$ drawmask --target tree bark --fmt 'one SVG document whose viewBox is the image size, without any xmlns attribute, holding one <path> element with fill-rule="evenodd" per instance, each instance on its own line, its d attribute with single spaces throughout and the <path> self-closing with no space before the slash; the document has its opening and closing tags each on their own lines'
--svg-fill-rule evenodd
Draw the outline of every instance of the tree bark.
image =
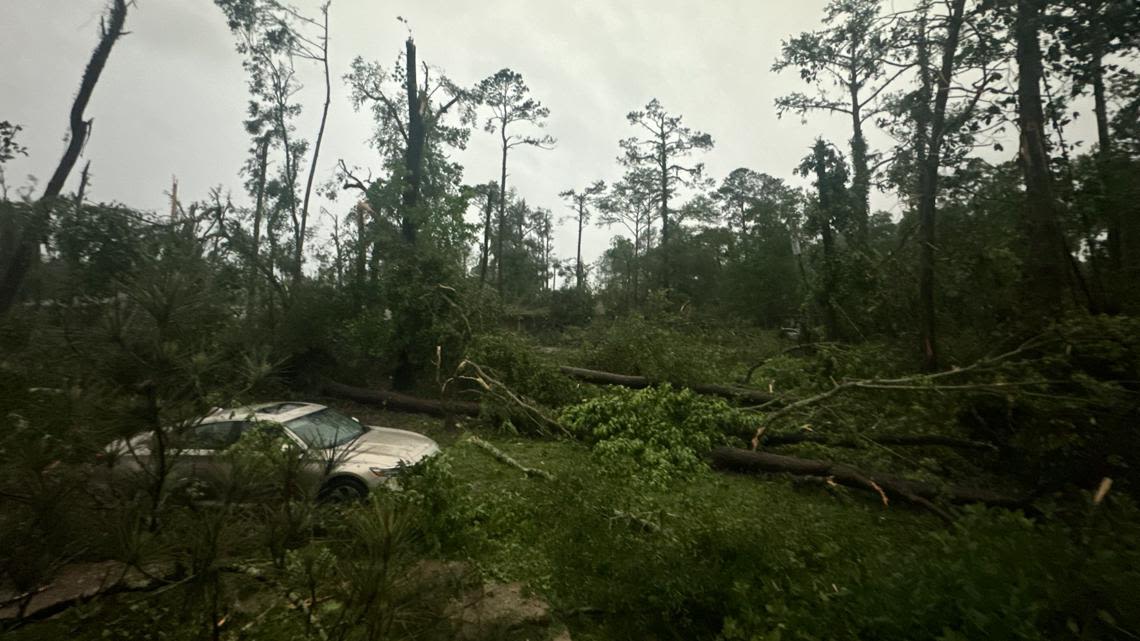
<svg viewBox="0 0 1140 641">
<path fill-rule="evenodd" d="M 264 215 L 264 204 L 270 137 L 266 134 L 259 143 L 257 160 L 258 172 L 256 188 L 251 255 L 251 266 L 248 285 L 247 316 L 252 317 L 257 304 L 258 278 L 260 263 L 261 228 Z"/>
<path fill-rule="evenodd" d="M 641 376 L 633 376 L 568 366 L 560 366 L 560 371 L 565 375 L 588 383 L 614 385 L 635 389 L 640 389 L 665 383 L 669 381 L 660 381 Z M 757 390 L 731 386 L 708 384 L 675 384 L 701 394 L 718 396 L 731 400 L 762 404 L 776 400 L 773 395 Z"/>
<path fill-rule="evenodd" d="M 831 225 L 833 203 L 831 201 L 829 187 L 830 178 L 827 173 L 825 154 L 825 143 L 821 140 L 817 140 L 814 150 L 815 158 L 815 170 L 818 188 L 820 218 L 819 225 L 822 238 L 824 258 L 824 274 L 822 291 L 820 293 L 820 301 L 824 316 L 825 330 L 828 340 L 836 340 L 839 336 L 837 315 L 832 299 L 834 294 L 836 273 L 834 250 Z"/>
<path fill-rule="evenodd" d="M 911 447 L 924 447 L 935 446 L 970 450 L 993 451 L 997 449 L 995 445 L 988 443 L 939 435 L 890 435 L 853 437 L 835 436 L 813 432 L 775 433 L 766 432 L 759 441 L 760 445 L 774 447 L 804 443 L 818 443 L 834 447 L 853 448 L 865 447 L 868 442 L 877 445 Z"/>
<path fill-rule="evenodd" d="M 1027 313 L 1036 316 L 1031 324 L 1039 324 L 1056 317 L 1063 310 L 1070 256 L 1057 220 L 1046 147 L 1040 87 L 1043 71 L 1039 40 L 1040 0 L 1018 0 L 1015 23 L 1016 59 L 1019 70 L 1018 93 L 1018 122 L 1020 130 L 1020 159 L 1026 188 L 1024 217 L 1024 242 L 1023 302 Z"/>
<path fill-rule="evenodd" d="M 667 139 L 663 129 L 661 144 L 659 155 L 659 161 L 661 174 L 660 195 L 660 213 L 662 224 L 661 242 L 659 246 L 662 259 L 662 280 L 663 288 L 667 290 L 670 285 L 670 276 L 669 269 L 670 265 L 669 248 L 670 225 L 668 203 L 669 205 L 668 159 L 666 151 L 667 147 Z"/>
<path fill-rule="evenodd" d="M 423 159 L 426 140 L 426 128 L 424 120 L 424 109 L 418 89 L 416 48 L 413 39 L 409 37 L 406 41 L 406 90 L 408 105 L 408 142 L 405 154 L 405 186 L 402 202 L 403 208 L 401 224 L 401 236 L 408 245 L 416 244 L 417 228 L 414 209 L 419 206 L 422 178 Z"/>
<path fill-rule="evenodd" d="M 865 247 L 868 239 L 870 176 L 867 157 L 867 146 L 862 126 L 861 103 L 859 97 L 858 67 L 853 66 L 858 62 L 858 58 L 852 50 L 852 65 L 849 86 L 851 106 L 852 130 L 851 148 L 853 173 L 852 182 L 852 191 L 855 203 L 856 235 L 857 244 L 861 247 Z"/>
<path fill-rule="evenodd" d="M 581 195 L 578 205 L 577 235 L 576 256 L 576 286 L 580 291 L 583 287 L 584 275 L 581 250 L 583 229 L 585 214 L 585 195 Z"/>
<path fill-rule="evenodd" d="M 713 450 L 710 456 L 713 468 L 749 473 L 784 473 L 799 476 L 812 476 L 830 479 L 838 484 L 859 489 L 877 491 L 928 507 L 930 501 L 943 498 L 954 504 L 982 503 L 991 506 L 1011 508 L 1024 507 L 1025 501 L 987 490 L 947 486 L 941 487 L 872 471 L 863 471 L 846 464 L 759 452 L 729 447 L 720 447 Z"/>
<path fill-rule="evenodd" d="M 951 83 L 966 0 L 953 0 L 947 25 L 940 69 L 936 79 L 937 90 L 934 99 L 934 106 L 929 125 L 927 148 L 923 154 L 920 181 L 919 219 L 921 244 L 920 273 L 920 297 L 922 313 L 921 329 L 924 366 L 927 371 L 937 371 L 939 363 L 936 338 L 935 280 L 936 222 L 936 211 L 941 153 Z M 921 108 L 926 113 L 928 103 L 924 103 Z M 925 86 L 929 87 L 928 76 L 924 80 Z M 924 41 L 920 46 L 927 47 Z"/>
<path fill-rule="evenodd" d="M 500 131 L 502 142 L 501 171 L 498 210 L 496 249 L 496 291 L 502 296 L 504 283 L 503 278 L 505 219 L 505 209 L 507 166 L 507 158 L 509 146 L 505 131 L 506 125 L 505 120 L 501 125 Z"/>
<path fill-rule="evenodd" d="M 77 161 L 90 132 L 92 121 L 84 119 L 85 111 L 114 45 L 121 36 L 127 13 L 127 0 L 113 0 L 108 16 L 103 20 L 101 37 L 85 69 L 79 90 L 73 102 L 69 117 L 70 137 L 65 151 L 34 208 L 29 219 L 20 231 L 20 239 L 6 265 L 0 266 L 0 315 L 6 314 L 15 303 L 21 286 L 28 272 L 38 257 L 40 244 L 47 232 L 52 201 L 59 196 L 69 175 Z"/>
<path fill-rule="evenodd" d="M 490 250 L 489 246 L 491 234 L 492 215 L 494 208 L 494 195 L 491 189 L 487 189 L 487 197 L 484 209 L 484 222 L 482 252 L 480 266 L 480 286 L 486 285 L 487 275 L 490 256 Z"/>
<path fill-rule="evenodd" d="M 444 417 L 450 415 L 479 416 L 480 403 L 467 401 L 440 401 L 420 398 L 397 392 L 369 389 L 352 386 L 333 381 L 327 381 L 321 385 L 320 392 L 329 396 L 347 399 L 362 403 L 382 406 L 389 410 L 420 413 Z"/>
<path fill-rule="evenodd" d="M 303 259 L 303 251 L 311 193 L 328 116 L 331 100 L 331 86 L 328 55 L 328 4 L 323 9 L 324 26 L 322 44 L 323 49 L 322 56 L 325 90 L 325 95 L 319 127 L 314 146 L 310 169 L 303 198 L 300 224 L 295 244 L 295 251 L 294 262 L 295 266 L 294 281 L 299 281 L 302 275 Z"/>
</svg>

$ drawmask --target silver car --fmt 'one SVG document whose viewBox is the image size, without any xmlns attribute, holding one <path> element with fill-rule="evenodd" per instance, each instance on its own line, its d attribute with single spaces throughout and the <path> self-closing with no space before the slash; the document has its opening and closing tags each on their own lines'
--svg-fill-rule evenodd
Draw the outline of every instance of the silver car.
<svg viewBox="0 0 1140 641">
<path fill-rule="evenodd" d="M 435 441 L 421 434 L 397 429 L 368 426 L 323 405 L 299 402 L 276 402 L 226 410 L 219 409 L 183 428 L 171 430 L 167 446 L 172 483 L 208 483 L 229 476 L 232 460 L 223 454 L 251 429 L 271 429 L 277 437 L 284 437 L 283 447 L 294 446 L 304 455 L 303 478 L 323 499 L 342 500 L 359 499 L 381 484 L 395 484 L 395 474 L 400 465 L 412 465 L 441 451 Z M 145 433 L 131 439 L 115 442 L 107 451 L 114 456 L 116 472 L 138 472 L 155 467 L 157 452 L 154 433 Z"/>
</svg>

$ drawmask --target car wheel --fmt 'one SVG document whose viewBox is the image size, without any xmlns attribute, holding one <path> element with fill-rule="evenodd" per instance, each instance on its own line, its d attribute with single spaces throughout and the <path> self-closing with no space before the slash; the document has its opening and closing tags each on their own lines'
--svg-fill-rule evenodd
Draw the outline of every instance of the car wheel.
<svg viewBox="0 0 1140 641">
<path fill-rule="evenodd" d="M 361 501 L 367 496 L 368 491 L 364 484 L 354 479 L 341 477 L 332 479 L 325 484 L 318 496 L 319 500 L 326 502 L 348 503 Z"/>
</svg>

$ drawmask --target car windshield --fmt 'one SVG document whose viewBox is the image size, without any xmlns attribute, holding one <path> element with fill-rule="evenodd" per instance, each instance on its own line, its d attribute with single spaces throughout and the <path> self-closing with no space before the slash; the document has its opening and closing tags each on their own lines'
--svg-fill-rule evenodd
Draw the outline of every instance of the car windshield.
<svg viewBox="0 0 1140 641">
<path fill-rule="evenodd" d="M 334 447 L 345 444 L 357 438 L 365 431 L 363 426 L 353 419 L 349 418 L 330 409 L 325 409 L 288 421 L 285 426 L 304 442 L 309 447 L 321 449 Z"/>
</svg>

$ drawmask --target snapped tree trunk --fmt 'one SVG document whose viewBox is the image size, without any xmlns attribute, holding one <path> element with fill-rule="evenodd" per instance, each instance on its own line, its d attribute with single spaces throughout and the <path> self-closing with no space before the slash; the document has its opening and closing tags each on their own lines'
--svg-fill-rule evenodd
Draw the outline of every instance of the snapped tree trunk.
<svg viewBox="0 0 1140 641">
<path fill-rule="evenodd" d="M 113 0 L 107 16 L 102 25 L 101 37 L 85 69 L 79 90 L 73 102 L 69 117 L 70 134 L 68 144 L 43 193 L 25 224 L 19 226 L 20 238 L 6 264 L 0 267 L 0 315 L 6 314 L 15 303 L 26 275 L 38 258 L 40 244 L 45 238 L 50 220 L 50 211 L 54 201 L 61 193 L 67 179 L 78 159 L 89 134 L 92 122 L 84 118 L 87 106 L 114 45 L 122 35 L 127 13 L 127 0 Z"/>
<path fill-rule="evenodd" d="M 406 42 L 406 90 L 408 106 L 408 132 L 407 147 L 405 151 L 405 186 L 402 199 L 401 236 L 408 245 L 414 245 L 416 241 L 417 229 L 415 209 L 419 206 L 422 178 L 423 160 L 426 141 L 426 126 L 424 120 L 424 106 L 418 88 L 416 49 L 413 39 L 409 37 Z"/>
</svg>

